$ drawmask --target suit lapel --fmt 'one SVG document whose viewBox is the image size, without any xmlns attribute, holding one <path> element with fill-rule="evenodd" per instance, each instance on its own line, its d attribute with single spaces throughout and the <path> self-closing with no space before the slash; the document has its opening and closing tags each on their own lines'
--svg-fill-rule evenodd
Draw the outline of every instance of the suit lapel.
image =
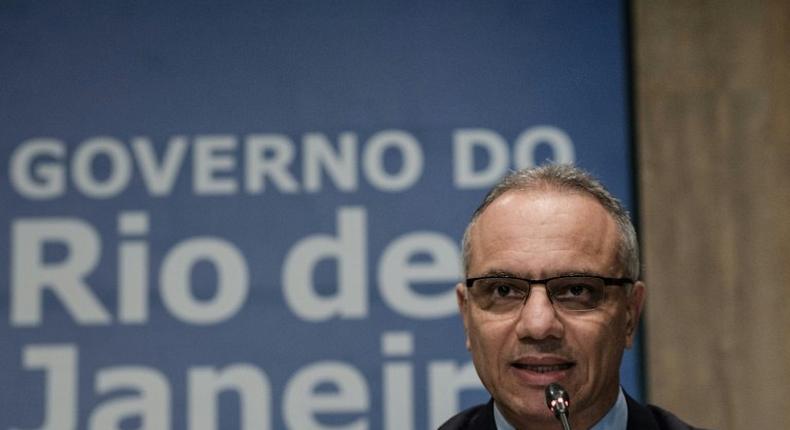
<svg viewBox="0 0 790 430">
<path fill-rule="evenodd" d="M 469 421 L 469 430 L 497 430 L 496 427 L 493 408 L 494 408 L 494 402 L 492 397 L 484 407 L 479 409 L 479 413 L 475 414 Z"/>
<path fill-rule="evenodd" d="M 660 430 L 658 425 L 649 409 L 630 397 L 626 393 L 626 399 L 628 411 L 628 415 L 627 430 Z"/>
</svg>

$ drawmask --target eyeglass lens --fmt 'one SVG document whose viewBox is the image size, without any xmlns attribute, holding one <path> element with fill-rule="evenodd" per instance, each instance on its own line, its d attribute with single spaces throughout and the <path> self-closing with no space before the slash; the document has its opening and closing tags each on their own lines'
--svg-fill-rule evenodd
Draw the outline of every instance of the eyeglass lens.
<svg viewBox="0 0 790 430">
<path fill-rule="evenodd" d="M 529 294 L 530 290 L 530 281 L 514 278 L 498 278 L 494 277 L 475 280 L 470 291 L 472 299 L 480 308 L 494 314 L 501 315 L 519 311 Z M 550 299 L 555 306 L 562 309 L 572 311 L 582 311 L 594 309 L 604 301 L 605 282 L 601 278 L 591 277 L 569 276 L 552 279 L 546 282 L 545 287 Z"/>
</svg>

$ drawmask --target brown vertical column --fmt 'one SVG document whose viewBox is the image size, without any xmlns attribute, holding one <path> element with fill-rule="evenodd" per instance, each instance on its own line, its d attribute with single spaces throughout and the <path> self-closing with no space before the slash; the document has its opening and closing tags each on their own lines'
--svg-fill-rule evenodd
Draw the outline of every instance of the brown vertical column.
<svg viewBox="0 0 790 430">
<path fill-rule="evenodd" d="M 635 0 L 632 6 L 637 138 L 642 216 L 641 222 L 648 300 L 646 319 L 647 377 L 649 401 L 671 409 L 693 424 L 721 429 L 790 428 L 790 201 L 790 2 L 782 0 L 735 1 Z"/>
</svg>

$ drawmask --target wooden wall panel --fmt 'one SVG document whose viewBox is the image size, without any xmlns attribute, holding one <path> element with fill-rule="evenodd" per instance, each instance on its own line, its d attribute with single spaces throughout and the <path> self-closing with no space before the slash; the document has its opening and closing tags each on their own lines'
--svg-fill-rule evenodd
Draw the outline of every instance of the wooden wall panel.
<svg viewBox="0 0 790 430">
<path fill-rule="evenodd" d="M 790 328 L 790 1 L 745 1 L 635 0 L 632 4 L 637 149 L 639 164 L 642 239 L 648 296 L 646 315 L 646 345 L 648 398 L 697 425 L 721 429 L 790 428 L 790 338 L 787 333 Z"/>
</svg>

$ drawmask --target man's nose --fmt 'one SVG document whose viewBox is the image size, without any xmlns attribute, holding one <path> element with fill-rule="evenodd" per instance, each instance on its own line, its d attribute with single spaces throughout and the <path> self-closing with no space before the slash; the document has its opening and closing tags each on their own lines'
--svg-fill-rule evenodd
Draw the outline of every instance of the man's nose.
<svg viewBox="0 0 790 430">
<path fill-rule="evenodd" d="M 521 309 L 516 326 L 516 333 L 520 339 L 529 339 L 540 340 L 553 337 L 558 339 L 562 337 L 564 331 L 564 327 L 562 323 L 558 318 L 554 307 L 547 294 L 545 286 L 539 285 L 533 285 L 526 302 Z"/>
</svg>

